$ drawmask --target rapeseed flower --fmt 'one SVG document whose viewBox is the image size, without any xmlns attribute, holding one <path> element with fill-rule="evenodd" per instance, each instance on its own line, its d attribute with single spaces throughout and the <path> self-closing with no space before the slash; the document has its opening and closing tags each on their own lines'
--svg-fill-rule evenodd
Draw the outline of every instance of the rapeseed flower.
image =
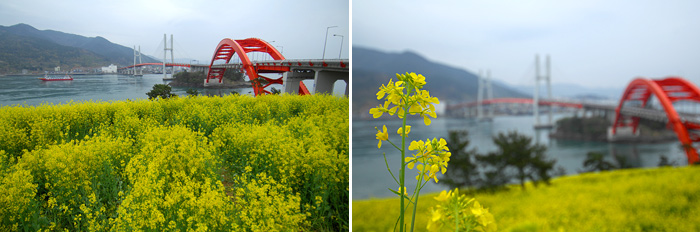
<svg viewBox="0 0 700 232">
<path fill-rule="evenodd" d="M 409 134 L 411 130 L 411 126 L 410 125 L 406 125 L 405 128 L 405 135 L 408 135 Z M 397 131 L 397 134 L 403 136 L 404 136 L 404 127 L 400 127 Z"/>
<path fill-rule="evenodd" d="M 387 141 L 388 139 L 388 134 L 386 125 L 383 125 L 383 129 L 382 131 L 376 130 L 378 131 L 376 135 L 376 139 L 379 140 L 378 143 L 378 148 L 381 148 L 382 141 Z"/>
<path fill-rule="evenodd" d="M 409 79 L 412 85 L 415 86 L 416 89 L 421 89 L 426 83 L 425 78 L 422 74 L 418 74 L 411 72 L 411 73 L 407 75 L 411 78 Z"/>
<path fill-rule="evenodd" d="M 378 118 L 382 116 L 384 112 L 385 113 L 389 113 L 391 114 L 389 109 L 388 108 L 388 107 L 390 103 L 387 101 L 386 101 L 383 106 L 379 106 L 375 108 L 371 108 L 370 111 L 374 118 Z"/>
<path fill-rule="evenodd" d="M 484 209 L 482 208 L 478 202 L 474 202 L 474 203 L 471 208 L 471 211 L 475 216 L 479 217 L 484 214 Z"/>
<path fill-rule="evenodd" d="M 440 172 L 444 174 L 447 168 L 447 163 L 449 162 L 451 154 L 448 147 L 446 145 L 446 141 L 442 138 L 440 139 L 426 140 L 426 142 L 421 140 L 417 141 L 412 141 L 408 149 L 417 153 L 412 155 L 414 157 L 406 157 L 405 160 L 409 169 L 413 169 L 415 163 L 419 163 L 418 168 L 419 173 L 416 179 L 418 179 L 422 176 L 426 181 L 432 178 L 437 184 L 438 180 L 436 174 Z"/>
<path fill-rule="evenodd" d="M 431 217 L 428 221 L 427 228 L 430 231 L 439 231 L 444 227 L 459 227 L 453 230 L 468 228 L 467 229 L 479 231 L 495 231 L 497 228 L 493 216 L 473 198 L 469 198 L 463 195 L 459 195 L 458 189 L 448 191 L 442 191 L 439 195 L 435 197 L 439 204 L 430 208 L 431 213 Z"/>
<path fill-rule="evenodd" d="M 392 115 L 396 114 L 400 118 L 404 118 L 407 111 L 411 115 L 419 115 L 423 118 L 425 125 L 430 125 L 432 120 L 428 117 L 436 118 L 436 116 L 434 104 L 439 104 L 438 98 L 430 96 L 429 92 L 422 89 L 426 82 L 424 76 L 420 74 L 410 73 L 404 74 L 396 74 L 398 81 L 394 82 L 392 78 L 387 85 L 382 85 L 377 93 L 377 100 L 386 99 L 383 104 L 369 110 L 375 119 L 381 116 L 385 113 Z M 412 87 L 406 90 L 406 86 Z M 392 103 L 394 106 L 390 107 Z"/>
<path fill-rule="evenodd" d="M 443 216 L 440 210 L 438 210 L 431 208 L 430 211 L 431 216 L 427 224 L 427 230 L 430 231 L 440 231 L 440 230 L 442 226 L 441 220 Z"/>
<path fill-rule="evenodd" d="M 450 189 L 450 193 L 446 193 L 448 192 L 446 190 L 442 190 L 439 195 L 433 198 L 436 200 L 440 202 L 443 202 L 448 200 L 451 195 L 452 191 Z"/>
<path fill-rule="evenodd" d="M 406 187 L 399 187 L 398 192 L 399 193 L 403 194 L 404 196 L 408 196 L 407 192 Z"/>
</svg>

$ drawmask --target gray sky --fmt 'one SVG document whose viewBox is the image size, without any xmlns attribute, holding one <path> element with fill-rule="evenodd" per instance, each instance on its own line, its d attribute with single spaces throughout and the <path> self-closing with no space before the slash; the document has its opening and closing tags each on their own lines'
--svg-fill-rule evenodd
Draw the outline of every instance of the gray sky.
<svg viewBox="0 0 700 232">
<path fill-rule="evenodd" d="M 578 84 L 589 87 L 625 87 L 635 76 L 662 77 L 670 75 L 679 75 L 700 84 L 700 1 L 632 1 L 587 0 L 583 1 L 550 1 L 540 0 L 520 1 L 512 0 L 472 1 L 417 1 L 413 0 L 393 1 L 353 0 L 353 45 L 368 47 L 390 52 L 414 51 L 431 60 L 473 71 L 480 69 L 490 69 L 494 78 L 512 84 L 534 84 L 534 57 L 536 53 L 552 55 L 553 82 Z"/>
<path fill-rule="evenodd" d="M 223 38 L 240 39 L 255 37 L 271 42 L 275 46 L 282 46 L 283 54 L 287 59 L 319 59 L 323 56 L 325 30 L 330 26 L 339 26 L 329 30 L 326 51 L 326 58 L 338 58 L 340 50 L 341 38 L 332 34 L 344 35 L 342 58 L 349 58 L 349 0 L 315 0 L 283 1 L 263 0 L 237 1 L 151 0 L 128 0 L 124 1 L 104 0 L 86 1 L 69 0 L 65 1 L 45 0 L 2 0 L 0 4 L 0 25 L 9 26 L 21 23 L 26 23 L 40 30 L 49 29 L 91 37 L 102 36 L 114 43 L 130 47 L 140 44 L 142 53 L 162 58 L 163 54 L 162 46 L 163 34 L 174 34 L 175 48 L 175 58 L 189 58 L 196 59 L 201 63 L 209 63 L 218 44 Z"/>
</svg>

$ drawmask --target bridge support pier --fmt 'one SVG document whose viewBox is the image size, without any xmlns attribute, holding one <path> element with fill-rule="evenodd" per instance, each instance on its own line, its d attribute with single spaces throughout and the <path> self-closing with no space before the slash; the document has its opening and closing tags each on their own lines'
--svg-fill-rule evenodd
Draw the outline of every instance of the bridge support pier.
<svg viewBox="0 0 700 232">
<path fill-rule="evenodd" d="M 636 132 L 632 126 L 627 126 L 625 127 L 618 127 L 615 134 L 613 134 L 613 128 L 609 127 L 607 131 L 607 137 L 608 141 L 612 142 L 617 141 L 626 141 L 635 140 L 639 135 L 641 130 L 637 129 Z"/>
<path fill-rule="evenodd" d="M 218 79 L 213 79 L 209 81 L 209 82 L 208 84 L 205 78 L 204 83 L 204 87 L 215 86 L 219 86 L 223 85 L 223 79 L 221 83 L 219 83 Z"/>
<path fill-rule="evenodd" d="M 190 70 L 192 72 L 199 72 L 208 73 L 208 66 L 198 65 L 191 65 Z"/>
<path fill-rule="evenodd" d="M 283 75 L 283 87 L 284 93 L 293 94 L 299 94 L 298 92 L 301 80 L 302 81 L 308 79 L 314 79 L 315 77 L 314 73 L 312 72 L 285 72 Z"/>
<path fill-rule="evenodd" d="M 315 72 L 314 83 L 314 94 L 333 94 L 333 89 L 334 85 L 337 80 L 344 80 L 346 83 L 345 94 L 348 95 L 349 83 L 349 75 L 345 72 L 337 72 L 320 70 Z"/>
</svg>

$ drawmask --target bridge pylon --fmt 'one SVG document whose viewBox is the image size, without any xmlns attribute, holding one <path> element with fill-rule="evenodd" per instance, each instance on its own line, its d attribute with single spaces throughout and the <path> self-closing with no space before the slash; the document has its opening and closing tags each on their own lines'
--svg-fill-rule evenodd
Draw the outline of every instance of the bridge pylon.
<svg viewBox="0 0 700 232">
<path fill-rule="evenodd" d="M 134 44 L 134 66 L 132 69 L 132 75 L 135 76 L 143 76 L 143 67 L 139 68 L 139 73 L 136 72 L 136 64 L 137 66 L 136 60 L 138 56 L 138 64 L 144 63 L 142 62 L 142 58 L 140 47 L 140 45 L 138 50 L 137 52 L 136 47 Z"/>
<path fill-rule="evenodd" d="M 539 108 L 540 98 L 539 94 L 540 80 L 546 81 L 547 91 L 547 96 L 548 100 L 552 100 L 551 91 L 551 73 L 550 56 L 547 54 L 545 64 L 546 73 L 545 77 L 540 75 L 540 63 L 539 54 L 537 54 L 535 58 L 536 73 L 535 76 L 535 85 L 533 99 L 533 112 L 535 120 L 534 129 L 548 129 L 553 127 L 552 118 L 552 108 L 550 104 L 548 107 L 548 121 L 543 124 L 540 120 Z"/>
<path fill-rule="evenodd" d="M 486 70 L 486 77 L 485 79 L 483 73 L 480 69 L 478 77 L 477 106 L 477 120 L 482 121 L 492 121 L 494 113 L 494 108 L 493 104 L 490 104 L 488 114 L 484 116 L 483 103 L 485 102 L 484 95 L 486 95 L 486 101 L 490 101 L 493 97 L 491 82 L 491 75 L 490 70 Z"/>
<path fill-rule="evenodd" d="M 174 75 L 174 67 L 172 68 L 173 70 L 172 74 L 170 78 L 167 77 L 166 62 L 167 64 L 167 51 L 170 50 L 171 56 L 171 63 L 175 63 L 174 59 L 174 55 L 173 36 L 171 33 L 171 41 L 170 39 L 171 44 L 170 48 L 168 48 L 167 43 L 167 34 L 164 34 L 164 49 L 163 66 L 162 65 L 163 71 L 163 80 L 171 80 L 173 79 L 172 75 Z"/>
</svg>

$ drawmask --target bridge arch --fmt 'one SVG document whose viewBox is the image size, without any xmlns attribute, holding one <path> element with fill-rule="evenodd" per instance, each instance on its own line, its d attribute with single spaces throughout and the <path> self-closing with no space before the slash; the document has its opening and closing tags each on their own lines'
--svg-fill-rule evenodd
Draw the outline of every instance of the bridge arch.
<svg viewBox="0 0 700 232">
<path fill-rule="evenodd" d="M 625 123 L 620 113 L 625 102 L 630 101 L 641 101 L 641 107 L 645 107 L 652 95 L 656 96 L 667 115 L 669 125 L 672 127 L 685 150 L 689 165 L 700 161 L 697 151 L 691 144 L 695 141 L 700 141 L 700 136 L 690 133 L 688 129 L 700 129 L 700 125 L 683 122 L 680 116 L 672 104 L 676 101 L 685 100 L 700 102 L 700 89 L 695 85 L 680 77 L 670 77 L 662 80 L 653 80 L 645 78 L 636 78 L 629 84 L 624 92 L 616 109 L 615 118 L 612 129 L 612 133 L 615 134 L 618 127 L 627 126 L 632 126 L 635 133 L 638 128 L 639 118 L 633 117 L 631 123 Z"/>
<path fill-rule="evenodd" d="M 212 79 L 217 79 L 221 84 L 226 68 L 222 67 L 213 68 L 213 66 L 215 61 L 223 60 L 227 64 L 236 53 L 241 61 L 242 65 L 241 69 L 246 73 L 249 78 L 253 83 L 253 89 L 256 96 L 260 94 L 271 93 L 263 88 L 273 84 L 282 84 L 282 78 L 276 79 L 268 78 L 258 74 L 261 72 L 265 72 L 265 70 L 257 70 L 248 56 L 247 53 L 252 52 L 260 52 L 269 54 L 274 60 L 283 60 L 285 59 L 283 55 L 269 43 L 259 38 L 251 38 L 239 40 L 233 40 L 225 37 L 218 45 L 210 63 L 206 81 L 207 84 Z M 264 79 L 267 83 L 263 86 L 259 79 L 260 78 Z"/>
</svg>

